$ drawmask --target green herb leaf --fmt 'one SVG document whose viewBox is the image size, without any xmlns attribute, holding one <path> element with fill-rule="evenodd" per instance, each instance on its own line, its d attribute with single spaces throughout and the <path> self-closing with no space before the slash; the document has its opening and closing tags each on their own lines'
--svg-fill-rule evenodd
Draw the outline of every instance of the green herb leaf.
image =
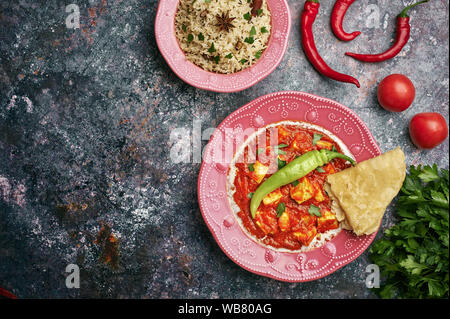
<svg viewBox="0 0 450 319">
<path fill-rule="evenodd" d="M 252 163 L 248 165 L 248 167 L 249 171 L 253 172 L 254 170 L 254 163 Z"/>
<path fill-rule="evenodd" d="M 248 21 L 251 19 L 251 14 L 249 13 L 247 13 L 243 15 L 244 19 Z"/>
<path fill-rule="evenodd" d="M 426 183 L 439 179 L 439 175 L 437 167 L 436 163 L 435 165 L 434 163 L 433 167 L 427 166 L 424 167 L 423 170 L 418 176 L 422 181 Z"/>
<path fill-rule="evenodd" d="M 420 274 L 423 270 L 427 268 L 427 266 L 416 262 L 414 259 L 415 258 L 411 255 L 408 255 L 406 259 L 403 260 L 398 264 L 403 267 L 409 272 L 413 275 L 420 275 Z"/>
<path fill-rule="evenodd" d="M 253 192 L 249 192 L 251 193 L 248 193 L 247 197 L 250 199 L 251 199 L 254 193 Z"/>
<path fill-rule="evenodd" d="M 266 27 L 262 27 L 261 29 L 261 33 L 269 33 L 269 32 Z"/>
<path fill-rule="evenodd" d="M 187 27 L 183 24 L 182 25 L 182 29 L 185 33 L 187 31 Z"/>
<path fill-rule="evenodd" d="M 256 35 L 256 29 L 253 25 L 250 31 L 250 36 L 252 36 Z"/>
<path fill-rule="evenodd" d="M 277 217 L 279 218 L 285 211 L 285 203 L 279 203 L 277 207 Z"/>
<path fill-rule="evenodd" d="M 194 37 L 192 34 L 188 34 L 187 38 L 187 42 L 189 43 L 193 41 Z"/>
<path fill-rule="evenodd" d="M 317 133 L 314 133 L 313 137 L 313 141 L 312 144 L 315 145 L 316 145 L 317 141 L 319 141 L 322 137 L 322 135 Z"/>
<path fill-rule="evenodd" d="M 298 185 L 299 183 L 299 181 L 297 180 L 291 183 L 294 187 Z"/>
<path fill-rule="evenodd" d="M 315 170 L 320 173 L 325 173 L 326 172 L 322 167 L 319 167 Z"/>
<path fill-rule="evenodd" d="M 204 35 L 201 33 L 198 34 L 198 39 L 201 41 L 205 40 L 204 39 Z"/>
<path fill-rule="evenodd" d="M 220 56 L 215 56 L 214 59 L 215 63 L 218 64 L 220 60 Z"/>
<path fill-rule="evenodd" d="M 248 62 L 249 61 L 245 59 L 241 59 L 240 62 L 242 64 L 244 64 Z"/>
<path fill-rule="evenodd" d="M 319 208 L 316 206 L 312 204 L 311 204 L 308 211 L 312 217 L 314 214 L 315 216 L 320 217 L 322 216 Z"/>
<path fill-rule="evenodd" d="M 279 169 L 280 169 L 286 165 L 286 161 L 281 160 L 277 157 L 278 170 Z"/>
<path fill-rule="evenodd" d="M 262 14 L 263 10 L 264 9 L 258 9 L 257 12 L 257 16 L 260 16 Z"/>
<path fill-rule="evenodd" d="M 284 155 L 287 153 L 284 151 L 279 149 L 287 147 L 289 145 L 284 144 L 280 144 L 273 147 L 274 148 L 274 152 L 279 155 Z"/>
<path fill-rule="evenodd" d="M 225 56 L 225 58 L 230 59 L 233 57 L 232 53 L 229 53 L 229 54 Z"/>
<path fill-rule="evenodd" d="M 205 0 L 205 3 L 210 3 L 212 1 L 210 0 Z"/>
<path fill-rule="evenodd" d="M 259 49 L 255 54 L 255 58 L 258 59 L 261 57 L 262 53 L 261 49 L 260 51 Z"/>
<path fill-rule="evenodd" d="M 244 40 L 244 42 L 251 44 L 255 43 L 254 42 L 254 38 L 252 37 L 246 37 Z"/>
<path fill-rule="evenodd" d="M 212 42 L 210 48 L 208 50 L 209 53 L 212 53 L 216 51 L 214 44 L 214 42 Z"/>
<path fill-rule="evenodd" d="M 337 147 L 336 149 L 335 145 L 332 145 L 332 147 L 331 151 L 336 152 L 338 152 Z"/>
</svg>

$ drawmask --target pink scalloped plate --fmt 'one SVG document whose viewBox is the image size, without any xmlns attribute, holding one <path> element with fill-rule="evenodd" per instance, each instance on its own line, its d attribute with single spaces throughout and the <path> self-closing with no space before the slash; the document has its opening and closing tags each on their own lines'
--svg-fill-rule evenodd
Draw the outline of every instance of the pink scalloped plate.
<svg viewBox="0 0 450 319">
<path fill-rule="evenodd" d="M 185 82 L 197 88 L 218 92 L 237 92 L 248 88 L 262 80 L 275 70 L 281 61 L 287 49 L 288 41 L 291 25 L 291 20 L 289 8 L 286 0 L 266 0 L 271 13 L 272 21 L 272 30 L 267 49 L 264 52 L 256 64 L 242 71 L 231 74 L 219 74 L 206 71 L 187 60 L 177 41 L 174 22 L 179 0 L 160 0 L 155 21 L 155 32 L 156 40 L 159 50 L 171 69 Z"/>
<path fill-rule="evenodd" d="M 229 132 L 242 132 L 248 129 L 257 129 L 273 123 L 287 120 L 308 122 L 320 126 L 332 133 L 342 141 L 358 162 L 380 155 L 381 151 L 369 130 L 362 120 L 349 108 L 332 100 L 301 92 L 278 92 L 263 96 L 238 109 L 230 115 L 218 126 L 205 149 L 198 180 L 198 200 L 203 217 L 213 236 L 226 255 L 243 268 L 254 273 L 283 281 L 294 282 L 301 282 L 315 280 L 326 276 L 356 259 L 366 250 L 375 237 L 376 233 L 366 236 L 355 236 L 352 232 L 343 230 L 322 246 L 306 252 L 282 252 L 268 248 L 256 242 L 244 232 L 231 209 L 227 193 L 226 183 L 229 164 L 224 160 L 215 160 L 215 154 L 221 154 L 228 143 L 232 143 L 233 135 Z"/>
</svg>

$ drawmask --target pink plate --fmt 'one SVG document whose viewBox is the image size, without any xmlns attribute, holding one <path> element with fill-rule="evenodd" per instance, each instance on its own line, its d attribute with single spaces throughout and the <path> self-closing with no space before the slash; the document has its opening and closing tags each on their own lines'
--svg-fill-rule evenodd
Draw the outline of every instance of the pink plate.
<svg viewBox="0 0 450 319">
<path fill-rule="evenodd" d="M 231 74 L 219 74 L 206 71 L 186 59 L 183 52 L 179 46 L 175 33 L 175 26 L 174 21 L 179 0 L 160 0 L 155 22 L 155 30 L 156 40 L 159 50 L 170 67 L 182 80 L 191 85 L 198 88 L 218 92 L 236 92 L 246 89 L 259 82 L 273 72 L 281 61 L 287 48 L 288 40 L 291 24 L 290 12 L 286 0 L 266 0 L 270 9 L 272 18 L 272 31 L 268 46 L 261 57 L 258 62 L 251 67 L 239 72 Z"/>
<path fill-rule="evenodd" d="M 352 110 L 332 100 L 301 92 L 278 92 L 261 97 L 240 108 L 227 117 L 215 131 L 205 149 L 198 180 L 198 200 L 203 217 L 215 239 L 226 255 L 242 267 L 257 274 L 288 282 L 301 282 L 315 280 L 330 274 L 354 260 L 365 251 L 377 234 L 356 237 L 352 232 L 344 230 L 322 247 L 299 253 L 279 252 L 260 245 L 245 233 L 235 218 L 227 198 L 226 181 L 229 161 L 216 159 L 230 143 L 234 144 L 232 132 L 242 132 L 248 129 L 257 129 L 272 123 L 287 120 L 294 120 L 308 122 L 322 127 L 331 132 L 344 143 L 358 162 L 380 155 L 381 151 L 366 125 L 362 121 Z"/>
</svg>

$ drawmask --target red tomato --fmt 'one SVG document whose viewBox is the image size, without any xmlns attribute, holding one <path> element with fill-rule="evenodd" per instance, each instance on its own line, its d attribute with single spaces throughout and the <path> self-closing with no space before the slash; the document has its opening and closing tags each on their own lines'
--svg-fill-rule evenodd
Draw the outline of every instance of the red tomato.
<svg viewBox="0 0 450 319">
<path fill-rule="evenodd" d="M 393 74 L 386 77 L 382 80 L 378 86 L 377 94 L 380 105 L 385 109 L 389 111 L 397 112 L 401 112 L 407 109 L 412 103 L 415 97 L 415 88 L 413 84 L 409 78 L 404 75 L 400 74 Z"/>
<path fill-rule="evenodd" d="M 447 138 L 448 134 L 448 127 L 444 117 L 441 114 L 432 112 L 426 112 L 417 114 L 412 118 L 410 122 L 409 129 L 410 135 L 413 142 L 418 148 L 425 149 L 430 149 L 435 147 L 443 142 Z"/>
</svg>

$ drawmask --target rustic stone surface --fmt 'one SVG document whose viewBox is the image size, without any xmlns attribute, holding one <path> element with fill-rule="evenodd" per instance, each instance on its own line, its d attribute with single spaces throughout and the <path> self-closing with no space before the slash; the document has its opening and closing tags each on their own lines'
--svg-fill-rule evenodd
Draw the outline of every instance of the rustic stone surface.
<svg viewBox="0 0 450 319">
<path fill-rule="evenodd" d="M 292 28 L 288 50 L 280 66 L 262 82 L 242 92 L 231 94 L 219 94 L 196 89 L 184 83 L 170 70 L 156 47 L 154 28 L 157 0 L 72 0 L 80 8 L 81 28 L 74 30 L 66 28 L 66 1 L 0 1 L 0 285 L 22 298 L 43 297 L 182 298 L 368 298 L 376 297 L 365 287 L 365 269 L 369 262 L 366 252 L 351 264 L 325 278 L 309 283 L 284 283 L 252 274 L 232 262 L 221 250 L 206 227 L 198 207 L 196 185 L 200 163 L 174 164 L 169 157 L 169 134 L 174 127 L 192 129 L 193 121 L 199 119 L 204 127 L 216 127 L 228 114 L 257 97 L 280 90 L 304 91 L 333 99 L 353 109 L 367 124 L 384 152 L 398 145 L 404 149 L 408 164 L 436 164 L 448 168 L 449 140 L 432 151 L 419 151 L 410 142 L 407 129 L 409 119 L 417 112 L 440 111 L 448 121 L 449 67 L 448 0 L 432 1 L 411 11 L 412 32 L 410 41 L 397 58 L 380 64 L 364 64 L 343 56 L 346 51 L 378 51 L 386 49 L 394 39 L 395 17 L 409 1 L 363 0 L 355 2 L 349 10 L 344 25 L 346 30 L 361 30 L 362 35 L 350 43 L 339 42 L 332 34 L 328 23 L 333 1 L 324 1 L 314 28 L 319 50 L 331 67 L 358 77 L 362 89 L 323 78 L 308 63 L 300 47 L 299 17 L 304 1 L 289 1 L 292 18 Z M 386 112 L 376 102 L 376 87 L 380 80 L 391 73 L 404 73 L 412 79 L 417 91 L 413 107 L 400 114 Z M 65 288 L 65 267 L 72 262 L 81 267 L 81 289 Z M 393 225 L 393 203 L 383 220 L 382 229 Z"/>
</svg>

